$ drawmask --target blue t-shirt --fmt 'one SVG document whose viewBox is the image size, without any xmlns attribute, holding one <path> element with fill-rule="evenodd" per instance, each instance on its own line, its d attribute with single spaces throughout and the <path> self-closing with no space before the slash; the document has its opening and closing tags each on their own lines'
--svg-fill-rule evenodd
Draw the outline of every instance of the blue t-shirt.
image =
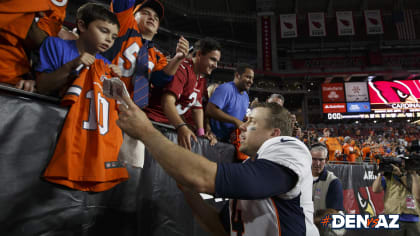
<svg viewBox="0 0 420 236">
<path fill-rule="evenodd" d="M 215 105 L 225 113 L 231 116 L 235 117 L 240 120 L 244 120 L 249 103 L 249 99 L 248 95 L 245 91 L 241 94 L 235 85 L 233 81 L 221 85 L 217 88 L 211 97 L 209 101 Z M 214 119 L 210 119 L 210 123 L 212 131 L 217 137 L 219 140 L 227 142 L 229 139 L 230 135 L 236 128 L 234 124 L 225 122 L 221 122 Z"/>
<path fill-rule="evenodd" d="M 80 56 L 76 44 L 76 40 L 64 40 L 60 38 L 56 37 L 47 37 L 42 44 L 40 50 L 40 55 L 39 62 L 35 69 L 38 72 L 43 72 L 50 73 L 60 68 L 65 64 L 71 61 Z M 102 59 L 106 64 L 110 64 L 109 60 L 108 60 L 99 54 L 96 54 L 96 59 Z"/>
</svg>

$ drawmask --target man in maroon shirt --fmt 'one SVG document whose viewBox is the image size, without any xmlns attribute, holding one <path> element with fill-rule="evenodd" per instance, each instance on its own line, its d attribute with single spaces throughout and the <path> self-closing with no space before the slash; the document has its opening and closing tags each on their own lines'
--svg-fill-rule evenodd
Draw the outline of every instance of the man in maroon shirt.
<svg viewBox="0 0 420 236">
<path fill-rule="evenodd" d="M 155 87 L 151 90 L 151 96 L 149 104 L 145 111 L 149 118 L 154 121 L 173 125 L 177 131 L 178 135 L 178 144 L 183 147 L 191 150 L 191 137 L 196 141 L 196 136 L 190 128 L 195 127 L 197 135 L 204 136 L 204 115 L 202 102 L 206 92 L 206 80 L 204 76 L 209 75 L 216 68 L 221 56 L 221 45 L 216 41 L 209 38 L 205 38 L 200 40 L 197 45 L 195 56 L 191 59 L 185 59 L 178 69 L 172 81 L 163 88 Z M 193 124 L 187 122 L 188 118 L 192 116 Z"/>
</svg>

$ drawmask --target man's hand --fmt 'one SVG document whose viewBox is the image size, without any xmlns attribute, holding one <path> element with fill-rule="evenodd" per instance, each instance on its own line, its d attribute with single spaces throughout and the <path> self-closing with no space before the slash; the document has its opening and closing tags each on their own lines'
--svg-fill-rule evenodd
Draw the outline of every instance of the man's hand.
<svg viewBox="0 0 420 236">
<path fill-rule="evenodd" d="M 113 76 L 120 77 L 122 76 L 122 72 L 118 65 L 113 64 L 109 64 L 109 68 L 111 69 L 112 73 Z"/>
<path fill-rule="evenodd" d="M 21 79 L 16 85 L 15 88 L 30 92 L 36 92 L 35 85 L 36 85 L 36 81 L 34 80 L 25 80 Z"/>
<path fill-rule="evenodd" d="M 191 136 L 197 143 L 197 139 L 194 133 L 185 125 L 177 129 L 178 137 L 178 144 L 183 147 L 189 150 L 191 150 Z"/>
<path fill-rule="evenodd" d="M 128 105 L 120 104 L 119 107 L 120 112 L 119 114 L 119 118 L 116 122 L 119 127 L 120 127 L 122 131 L 126 133 L 133 138 L 142 140 L 150 133 L 149 131 L 154 129 L 152 124 L 146 115 L 132 100 L 129 96 L 125 95 L 123 98 L 124 102 Z"/>
<path fill-rule="evenodd" d="M 217 139 L 213 132 L 210 131 L 212 130 L 207 130 L 204 136 L 206 138 L 210 141 L 210 145 L 213 146 L 219 141 Z"/>
<path fill-rule="evenodd" d="M 393 164 L 390 165 L 393 167 L 393 171 L 392 172 L 393 174 L 398 176 L 402 176 L 402 171 L 399 169 L 401 168 L 399 168 Z"/>
<path fill-rule="evenodd" d="M 188 54 L 189 46 L 189 42 L 182 36 L 181 36 L 177 44 L 176 51 L 176 56 L 175 54 L 174 59 L 184 59 Z"/>
<path fill-rule="evenodd" d="M 237 120 L 236 118 L 235 123 L 236 128 L 237 128 L 241 127 L 244 122 L 238 119 Z"/>
</svg>

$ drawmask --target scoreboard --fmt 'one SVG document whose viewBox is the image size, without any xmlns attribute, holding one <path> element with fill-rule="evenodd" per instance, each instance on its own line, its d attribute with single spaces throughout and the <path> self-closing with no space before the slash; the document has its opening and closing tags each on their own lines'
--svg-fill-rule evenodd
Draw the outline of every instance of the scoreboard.
<svg viewBox="0 0 420 236">
<path fill-rule="evenodd" d="M 322 84 L 322 109 L 327 120 L 356 119 L 377 119 L 414 118 L 420 118 L 420 80 L 395 80 L 393 81 L 356 82 L 332 83 Z"/>
</svg>

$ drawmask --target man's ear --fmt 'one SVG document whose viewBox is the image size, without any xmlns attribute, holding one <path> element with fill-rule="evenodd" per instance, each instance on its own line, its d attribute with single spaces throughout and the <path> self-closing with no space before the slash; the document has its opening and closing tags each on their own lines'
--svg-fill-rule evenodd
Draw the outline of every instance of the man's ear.
<svg viewBox="0 0 420 236">
<path fill-rule="evenodd" d="M 86 31 L 87 29 L 87 27 L 84 21 L 79 19 L 78 21 L 77 19 L 77 27 L 80 33 Z"/>
<path fill-rule="evenodd" d="M 278 128 L 274 128 L 271 135 L 272 137 L 276 137 L 281 135 L 281 130 Z"/>
<path fill-rule="evenodd" d="M 234 78 L 235 78 L 239 79 L 240 77 L 239 73 L 237 72 L 234 73 Z"/>
</svg>

